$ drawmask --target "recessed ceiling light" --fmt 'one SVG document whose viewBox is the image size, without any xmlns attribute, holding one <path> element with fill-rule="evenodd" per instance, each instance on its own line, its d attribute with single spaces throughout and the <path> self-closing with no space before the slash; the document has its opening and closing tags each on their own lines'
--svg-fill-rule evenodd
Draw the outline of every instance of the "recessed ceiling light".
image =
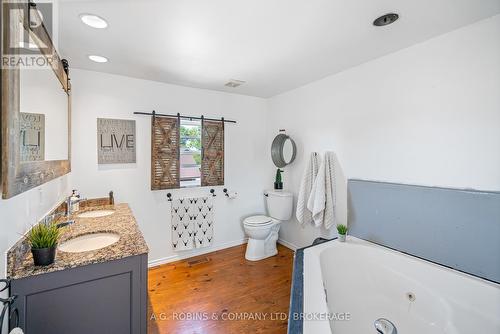
<svg viewBox="0 0 500 334">
<path fill-rule="evenodd" d="M 398 20 L 399 16 L 398 14 L 394 13 L 389 13 L 379 17 L 373 21 L 373 25 L 378 26 L 383 26 L 391 24 Z"/>
<path fill-rule="evenodd" d="M 108 59 L 106 57 L 97 55 L 89 55 L 88 58 L 93 61 L 99 63 L 104 63 L 108 62 Z"/>
<path fill-rule="evenodd" d="M 82 22 L 91 27 L 98 29 L 102 29 L 107 28 L 108 24 L 106 20 L 103 19 L 103 18 L 93 14 L 81 14 L 79 18 L 83 21 Z"/>
</svg>

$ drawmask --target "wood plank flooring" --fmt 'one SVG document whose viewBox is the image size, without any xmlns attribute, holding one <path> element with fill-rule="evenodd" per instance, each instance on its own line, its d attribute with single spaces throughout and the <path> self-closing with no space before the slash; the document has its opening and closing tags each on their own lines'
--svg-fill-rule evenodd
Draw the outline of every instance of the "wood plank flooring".
<svg viewBox="0 0 500 334">
<path fill-rule="evenodd" d="M 244 259 L 246 244 L 149 269 L 148 288 L 148 334 L 198 334 L 267 333 L 286 333 L 293 262 L 293 251 L 278 244 L 278 255 L 264 260 L 253 262 Z"/>
</svg>

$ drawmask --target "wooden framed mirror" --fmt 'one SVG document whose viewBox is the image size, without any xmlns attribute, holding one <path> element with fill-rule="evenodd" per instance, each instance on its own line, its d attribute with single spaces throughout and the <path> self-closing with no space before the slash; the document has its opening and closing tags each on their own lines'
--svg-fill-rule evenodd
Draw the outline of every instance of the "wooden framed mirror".
<svg viewBox="0 0 500 334">
<path fill-rule="evenodd" d="M 71 168 L 71 101 L 67 62 L 60 59 L 42 17 L 44 16 L 38 6 L 28 1 L 15 3 L 2 0 L 2 70 L 1 77 L 2 83 L 1 146 L 2 164 L 1 168 L 2 186 L 2 197 L 6 199 L 26 191 L 70 172 Z"/>
</svg>

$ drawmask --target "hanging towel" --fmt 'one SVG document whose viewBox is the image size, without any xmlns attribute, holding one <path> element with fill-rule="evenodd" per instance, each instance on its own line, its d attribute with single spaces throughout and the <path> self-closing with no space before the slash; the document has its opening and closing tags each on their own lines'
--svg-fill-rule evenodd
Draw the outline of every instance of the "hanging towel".
<svg viewBox="0 0 500 334">
<path fill-rule="evenodd" d="M 171 235 L 172 245 L 173 249 L 177 251 L 193 249 L 194 245 L 193 243 L 194 237 L 194 223 L 190 217 L 193 213 L 193 207 L 190 203 L 188 198 L 172 200 L 171 215 L 171 227 L 172 225 Z"/>
<path fill-rule="evenodd" d="M 312 152 L 308 163 L 304 171 L 300 185 L 298 196 L 298 199 L 296 211 L 296 217 L 300 224 L 308 223 L 312 223 L 312 215 L 311 211 L 307 207 L 307 202 L 310 196 L 313 185 L 318 172 L 319 166 L 319 156 L 317 152 Z"/>
<path fill-rule="evenodd" d="M 328 230 L 335 222 L 335 202 L 336 204 L 335 191 L 336 182 L 335 175 L 335 156 L 334 152 L 326 152 L 322 163 L 318 171 L 318 174 L 312 188 L 310 196 L 308 200 L 307 207 L 312 213 L 313 220 L 316 227 L 323 225 Z"/>
<path fill-rule="evenodd" d="M 23 330 L 21 328 L 17 327 L 15 328 L 14 328 L 8 333 L 11 334 L 24 334 Z"/>
<path fill-rule="evenodd" d="M 171 233 L 172 237 L 172 246 L 175 251 L 189 250 L 195 248 L 205 247 L 211 245 L 213 241 L 214 217 L 214 205 L 212 199 L 208 197 L 202 197 L 198 198 L 185 198 L 172 201 L 171 215 L 172 229 Z"/>
<path fill-rule="evenodd" d="M 206 247 L 212 244 L 213 239 L 214 221 L 214 205 L 211 197 L 203 197 L 201 198 L 193 199 L 194 201 L 193 205 L 194 205 L 196 213 L 194 219 L 195 228 L 194 239 L 195 247 L 197 248 Z"/>
</svg>

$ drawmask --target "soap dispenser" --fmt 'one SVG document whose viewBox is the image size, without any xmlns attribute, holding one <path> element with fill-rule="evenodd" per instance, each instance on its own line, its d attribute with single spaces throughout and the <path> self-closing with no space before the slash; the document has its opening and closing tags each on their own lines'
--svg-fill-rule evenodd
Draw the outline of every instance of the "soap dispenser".
<svg viewBox="0 0 500 334">
<path fill-rule="evenodd" d="M 79 211 L 79 197 L 80 197 L 76 189 L 74 189 L 73 191 L 72 189 L 72 194 L 70 199 L 71 207 L 71 212 L 75 212 Z"/>
</svg>

